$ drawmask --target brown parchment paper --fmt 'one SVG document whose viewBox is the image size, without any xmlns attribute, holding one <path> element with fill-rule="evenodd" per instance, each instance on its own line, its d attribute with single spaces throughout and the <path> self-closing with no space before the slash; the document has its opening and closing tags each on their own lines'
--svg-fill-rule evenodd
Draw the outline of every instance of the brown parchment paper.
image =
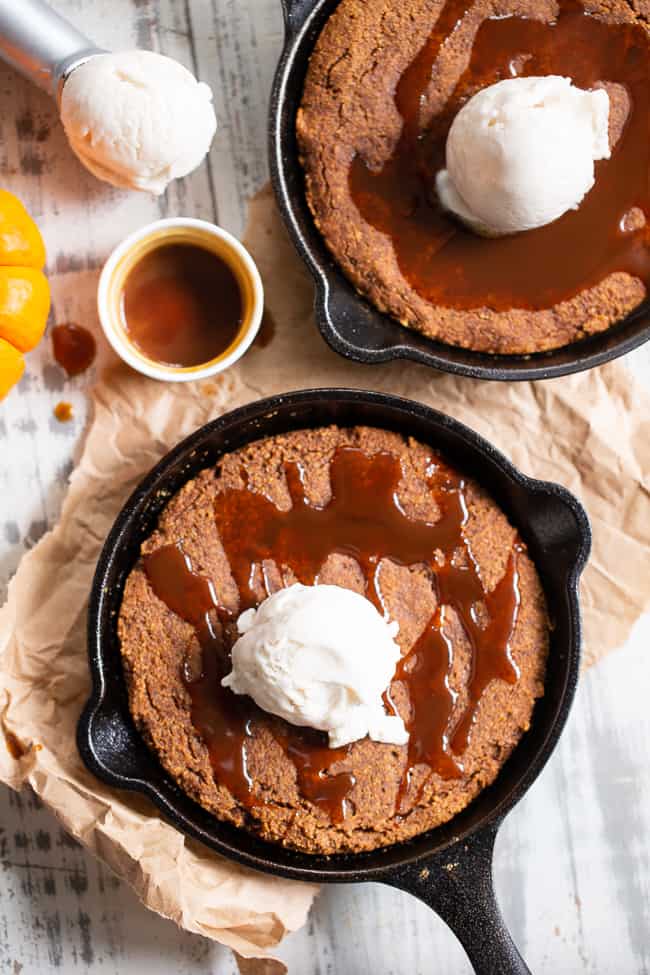
<svg viewBox="0 0 650 975">
<path fill-rule="evenodd" d="M 200 384 L 165 385 L 150 381 L 120 365 L 108 369 L 94 391 L 94 417 L 57 526 L 22 560 L 0 615 L 0 722 L 8 748 L 0 741 L 0 779 L 16 789 L 28 782 L 63 825 L 132 885 L 145 905 L 188 929 L 218 940 L 245 958 L 264 956 L 285 934 L 303 924 L 316 888 L 260 875 L 227 862 L 185 837 L 162 820 L 147 800 L 107 789 L 84 770 L 75 748 L 75 727 L 89 689 L 84 631 L 87 595 L 99 549 L 121 505 L 142 475 L 177 441 L 213 417 L 260 396 L 302 387 L 325 385 L 375 388 L 419 399 L 453 415 L 488 437 L 526 473 L 562 482 L 583 500 L 594 529 L 593 553 L 582 586 L 587 664 L 624 643 L 634 621 L 650 605 L 650 398 L 620 362 L 584 374 L 543 383 L 499 384 L 457 379 L 403 362 L 377 367 L 356 366 L 337 357 L 322 341 L 312 321 L 312 284 L 285 235 L 268 188 L 252 201 L 247 243 L 259 265 L 276 331 L 269 345 L 254 347 L 239 365 L 217 379 Z M 279 962 L 264 962 L 260 971 L 283 971 Z"/>
</svg>

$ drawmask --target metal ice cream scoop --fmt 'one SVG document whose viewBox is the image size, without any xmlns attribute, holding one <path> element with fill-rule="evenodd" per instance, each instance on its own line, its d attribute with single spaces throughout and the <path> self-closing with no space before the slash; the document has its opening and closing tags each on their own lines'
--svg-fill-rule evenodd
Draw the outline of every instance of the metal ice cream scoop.
<svg viewBox="0 0 650 975">
<path fill-rule="evenodd" d="M 0 0 L 0 57 L 56 99 L 58 103 L 63 85 L 66 79 L 75 68 L 95 55 L 105 52 L 56 12 L 43 0 Z"/>
<path fill-rule="evenodd" d="M 93 175 L 115 186 L 161 194 L 172 179 L 184 177 L 199 165 L 209 150 L 217 125 L 210 88 L 173 59 L 152 51 L 128 51 L 112 54 L 101 49 L 41 0 L 0 0 L 0 56 L 56 100 L 71 149 Z"/>
</svg>

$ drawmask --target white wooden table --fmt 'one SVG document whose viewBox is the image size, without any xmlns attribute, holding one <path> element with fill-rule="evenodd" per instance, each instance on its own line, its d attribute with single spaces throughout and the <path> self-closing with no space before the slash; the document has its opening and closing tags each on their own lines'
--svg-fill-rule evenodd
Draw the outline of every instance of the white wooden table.
<svg viewBox="0 0 650 975">
<path fill-rule="evenodd" d="M 650 972 L 650 714 L 647 702 L 650 689 L 650 620 L 641 622 L 627 646 L 582 679 L 576 706 L 560 747 L 536 786 L 506 822 L 496 847 L 497 890 L 513 934 L 535 974 L 641 975 Z M 272 75 L 283 37 L 279 0 L 116 0 L 107 3 L 54 0 L 54 5 L 106 48 L 151 47 L 179 58 L 213 87 L 220 128 L 208 165 L 157 201 L 142 195 L 115 193 L 84 173 L 68 149 L 49 100 L 7 69 L 0 69 L 0 183 L 20 195 L 38 219 L 47 240 L 50 271 L 58 271 L 53 320 L 76 319 L 92 297 L 98 269 L 112 247 L 128 231 L 158 216 L 179 213 L 213 219 L 238 234 L 242 231 L 246 198 L 266 180 L 266 110 Z M 183 932 L 141 907 L 130 890 L 68 838 L 30 795 L 16 796 L 0 788 L 0 973 L 36 975 L 55 970 L 93 975 L 174 975 L 235 972 L 229 952 Z M 53 363 L 48 339 L 32 356 L 20 388 L 0 408 L 0 600 L 21 555 L 55 522 L 86 416 L 86 392 L 95 370 L 70 382 Z M 378 886 L 329 888 L 320 896 L 307 927 L 287 940 L 279 952 L 295 975 L 463 973 L 470 969 L 455 939 L 429 910 L 405 895 Z M 61 398 L 73 402 L 76 417 L 71 424 L 58 424 L 51 411 Z M 650 383 L 650 356 L 644 350 L 627 358 L 637 374 Z"/>
</svg>

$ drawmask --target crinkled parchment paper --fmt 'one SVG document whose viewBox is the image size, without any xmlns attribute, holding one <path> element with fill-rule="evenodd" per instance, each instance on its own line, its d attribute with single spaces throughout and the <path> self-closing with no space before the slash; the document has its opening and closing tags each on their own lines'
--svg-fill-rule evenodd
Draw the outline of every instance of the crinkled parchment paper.
<svg viewBox="0 0 650 975">
<path fill-rule="evenodd" d="M 8 602 L 0 613 L 0 722 L 9 746 L 0 741 L 0 779 L 16 789 L 28 782 L 64 826 L 132 885 L 145 904 L 187 929 L 214 938 L 246 957 L 265 956 L 284 934 L 303 923 L 316 888 L 259 875 L 221 859 L 166 824 L 144 798 L 109 790 L 84 770 L 75 748 L 75 726 L 89 687 L 84 631 L 87 595 L 99 549 L 122 503 L 144 473 L 177 441 L 211 418 L 255 398 L 292 389 L 318 385 L 367 387 L 408 396 L 438 407 L 480 431 L 527 473 L 563 483 L 584 501 L 594 530 L 593 556 L 582 583 L 587 664 L 624 642 L 634 621 L 649 604 L 650 524 L 650 400 L 620 362 L 588 373 L 543 383 L 499 384 L 457 379 L 402 362 L 376 367 L 356 366 L 336 356 L 323 342 L 312 322 L 312 284 L 285 235 L 268 189 L 253 200 L 247 241 L 264 277 L 268 307 L 278 328 L 269 345 L 254 347 L 239 365 L 221 377 L 201 384 L 165 385 L 150 381 L 119 365 L 108 370 L 94 391 L 94 417 L 57 526 L 24 558 L 10 587 Z M 280 971 L 279 963 L 265 962 L 263 971 Z"/>
</svg>

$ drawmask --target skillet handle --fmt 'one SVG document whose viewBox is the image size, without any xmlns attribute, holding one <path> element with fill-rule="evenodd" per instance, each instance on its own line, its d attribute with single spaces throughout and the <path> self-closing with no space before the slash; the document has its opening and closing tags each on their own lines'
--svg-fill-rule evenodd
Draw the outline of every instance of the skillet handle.
<svg viewBox="0 0 650 975">
<path fill-rule="evenodd" d="M 491 827 L 462 842 L 457 843 L 436 857 L 403 867 L 383 882 L 415 895 L 437 913 L 456 935 L 463 946 L 477 975 L 531 975 L 530 971 L 517 949 L 506 927 L 496 900 L 492 874 L 493 847 L 498 827 Z"/>
<path fill-rule="evenodd" d="M 297 33 L 300 28 L 304 23 L 315 4 L 315 0 L 281 0 L 281 3 L 284 17 L 286 38 L 291 37 Z"/>
</svg>

